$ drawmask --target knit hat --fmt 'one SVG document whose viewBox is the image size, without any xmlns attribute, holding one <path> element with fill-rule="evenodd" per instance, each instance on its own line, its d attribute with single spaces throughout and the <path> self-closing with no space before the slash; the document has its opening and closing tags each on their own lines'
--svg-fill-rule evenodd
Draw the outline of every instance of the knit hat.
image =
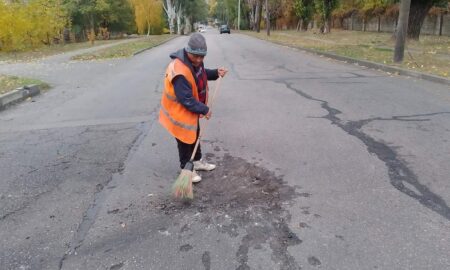
<svg viewBox="0 0 450 270">
<path fill-rule="evenodd" d="M 187 52 L 192 54 L 205 56 L 207 53 L 207 47 L 206 42 L 204 36 L 199 33 L 196 32 L 191 35 L 187 45 L 185 49 Z"/>
</svg>

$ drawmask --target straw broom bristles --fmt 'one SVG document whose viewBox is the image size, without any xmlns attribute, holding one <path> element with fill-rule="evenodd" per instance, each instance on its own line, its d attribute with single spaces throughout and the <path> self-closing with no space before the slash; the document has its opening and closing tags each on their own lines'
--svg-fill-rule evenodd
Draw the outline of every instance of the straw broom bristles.
<svg viewBox="0 0 450 270">
<path fill-rule="evenodd" d="M 180 174 L 174 184 L 172 190 L 173 188 L 173 194 L 175 198 L 184 199 L 193 199 L 193 188 L 192 183 L 193 171 L 186 169 L 182 169 L 181 173 Z"/>
</svg>

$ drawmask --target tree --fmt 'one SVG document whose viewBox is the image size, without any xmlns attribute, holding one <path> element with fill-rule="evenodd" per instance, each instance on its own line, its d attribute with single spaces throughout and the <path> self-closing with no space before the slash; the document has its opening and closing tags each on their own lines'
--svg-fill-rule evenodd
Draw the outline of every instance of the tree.
<svg viewBox="0 0 450 270">
<path fill-rule="evenodd" d="M 314 0 L 315 4 L 316 12 L 318 16 L 319 20 L 319 25 L 322 33 L 327 33 L 331 31 L 331 20 L 332 16 L 331 16 L 334 9 L 337 8 L 338 4 L 338 0 Z"/>
<path fill-rule="evenodd" d="M 282 16 L 282 8 L 283 10 L 282 4 L 280 0 L 265 0 L 265 16 L 266 32 L 269 37 L 270 33 L 270 29 L 272 22 L 276 21 L 276 19 Z"/>
<path fill-rule="evenodd" d="M 116 31 L 125 31 L 130 32 L 135 30 L 133 10 L 130 4 L 129 0 L 62 0 L 65 9 L 69 15 L 70 19 L 70 27 L 77 37 L 84 40 L 86 38 L 87 32 L 91 32 L 91 36 L 95 36 L 95 31 L 101 28 L 108 30 L 109 29 L 113 29 Z"/>
<path fill-rule="evenodd" d="M 207 21 L 208 13 L 208 7 L 207 3 L 203 0 L 188 0 L 187 2 L 186 0 L 186 4 L 184 7 L 184 15 L 185 31 L 186 33 L 191 31 L 192 27 L 192 22 L 198 22 L 200 21 L 205 22 Z"/>
<path fill-rule="evenodd" d="M 210 4 L 209 16 L 214 17 L 223 24 L 228 24 L 237 28 L 238 26 L 238 6 L 239 0 L 212 0 Z M 254 16 L 254 14 L 249 10 L 249 16 Z M 204 0 L 194 0 L 200 2 L 204 2 Z M 253 5 L 250 1 L 247 5 Z M 255 25 L 255 21 L 250 24 Z M 257 0 L 255 1 L 261 2 L 261 0 Z M 249 7 L 245 9 L 251 9 L 251 7 Z M 194 13 L 202 13 L 197 11 Z M 206 20 L 206 16 L 205 18 L 202 20 Z M 241 1 L 242 6 L 243 1 Z M 252 1 L 254 0 L 249 0 Z"/>
<path fill-rule="evenodd" d="M 66 16 L 59 0 L 31 0 L 26 2 L 18 1 L 7 3 L 0 0 L 0 51 L 18 51 L 27 50 L 44 45 L 49 45 L 59 40 L 66 21 Z"/>
<path fill-rule="evenodd" d="M 255 23 L 256 29 L 255 29 L 259 34 L 261 25 L 262 11 L 262 4 L 263 6 L 262 0 L 257 0 L 256 12 Z"/>
<path fill-rule="evenodd" d="M 174 32 L 174 22 L 176 15 L 176 5 L 175 0 L 163 0 L 163 8 L 167 16 L 167 18 L 169 26 L 169 30 L 170 34 L 173 34 Z"/>
<path fill-rule="evenodd" d="M 301 26 L 300 28 L 305 31 L 308 29 L 308 26 L 310 22 L 314 15 L 314 8 L 315 8 L 314 4 L 314 0 L 294 0 L 294 9 L 296 16 L 298 16 L 301 21 Z"/>
<path fill-rule="evenodd" d="M 269 4 L 268 0 L 265 0 L 266 17 L 266 32 L 267 36 L 270 36 L 270 8 L 268 2 Z"/>
<path fill-rule="evenodd" d="M 162 31 L 163 16 L 162 11 L 162 2 L 158 0 L 131 0 L 132 5 L 134 9 L 135 19 L 136 24 L 138 32 L 141 34 L 147 33 L 148 36 L 151 33 L 155 33 L 160 34 Z"/>
<path fill-rule="evenodd" d="M 408 20 L 410 9 L 411 0 L 401 0 L 400 9 L 399 19 L 398 23 L 396 39 L 396 43 L 394 55 L 394 62 L 398 63 L 403 61 L 404 55 L 404 49 L 405 45 L 406 33 L 408 26 Z"/>
<path fill-rule="evenodd" d="M 339 21 L 339 26 L 343 28 L 344 22 L 345 18 L 351 18 L 351 23 L 350 30 L 353 30 L 353 21 L 354 23 L 353 17 L 358 14 L 364 2 L 361 0 L 340 0 L 339 3 L 338 7 L 332 12 L 333 19 L 338 19 Z"/>
<path fill-rule="evenodd" d="M 410 8 L 407 34 L 409 38 L 417 40 L 419 39 L 421 29 L 426 16 L 430 10 L 434 6 L 443 6 L 448 5 L 448 0 L 411 0 L 411 4 Z"/>
<path fill-rule="evenodd" d="M 134 11 L 130 1 L 126 0 L 108 0 L 108 8 L 104 10 L 98 14 L 100 22 L 100 26 L 107 28 L 110 31 L 123 32 L 135 32 L 136 30 Z M 162 16 L 162 14 L 159 15 Z"/>
<path fill-rule="evenodd" d="M 227 8 L 224 0 L 212 0 L 210 3 L 209 15 L 210 17 L 214 17 L 222 22 L 226 22 L 228 21 L 227 14 Z"/>
</svg>

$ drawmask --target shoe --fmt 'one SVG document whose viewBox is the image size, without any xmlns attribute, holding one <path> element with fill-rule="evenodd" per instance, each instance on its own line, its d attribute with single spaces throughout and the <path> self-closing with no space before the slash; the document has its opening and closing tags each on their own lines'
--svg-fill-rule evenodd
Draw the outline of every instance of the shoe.
<svg viewBox="0 0 450 270">
<path fill-rule="evenodd" d="M 199 176 L 195 170 L 194 169 L 192 176 L 192 183 L 197 183 L 201 181 L 202 179 L 200 175 Z"/>
<path fill-rule="evenodd" d="M 208 163 L 205 161 L 201 159 L 201 160 L 192 162 L 194 163 L 194 169 L 200 171 L 210 171 L 215 169 L 216 167 L 216 165 Z"/>
</svg>

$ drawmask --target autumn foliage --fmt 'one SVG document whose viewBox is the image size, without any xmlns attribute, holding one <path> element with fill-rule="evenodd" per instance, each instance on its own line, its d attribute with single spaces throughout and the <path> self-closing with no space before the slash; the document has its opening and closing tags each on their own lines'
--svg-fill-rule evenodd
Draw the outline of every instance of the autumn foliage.
<svg viewBox="0 0 450 270">
<path fill-rule="evenodd" d="M 163 4 L 161 0 L 130 0 L 131 3 L 134 9 L 135 21 L 137 28 L 139 34 L 161 34 L 163 29 L 164 24 L 163 17 Z"/>
<path fill-rule="evenodd" d="M 0 0 L 0 51 L 20 51 L 27 50 L 41 46 L 44 44 L 49 44 L 61 38 L 62 31 L 67 22 L 67 18 L 61 5 L 60 0 L 32 0 L 24 2 L 20 1 L 15 1 L 10 3 Z"/>
</svg>

